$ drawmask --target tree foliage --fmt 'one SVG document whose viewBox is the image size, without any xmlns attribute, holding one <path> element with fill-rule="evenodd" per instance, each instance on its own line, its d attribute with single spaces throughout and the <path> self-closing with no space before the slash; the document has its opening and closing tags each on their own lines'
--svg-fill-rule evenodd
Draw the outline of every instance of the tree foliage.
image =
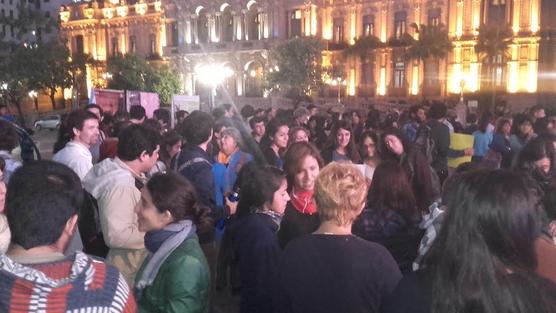
<svg viewBox="0 0 556 313">
<path fill-rule="evenodd" d="M 172 68 L 166 65 L 149 64 L 144 58 L 138 55 L 118 55 L 108 59 L 108 72 L 112 73 L 112 78 L 109 80 L 108 87 L 112 89 L 127 90 L 137 90 L 158 93 L 162 104 L 169 105 L 171 100 L 171 96 L 180 92 L 182 84 L 179 74 Z"/>
<path fill-rule="evenodd" d="M 475 52 L 480 56 L 481 60 L 483 60 L 494 57 L 501 54 L 507 55 L 509 46 L 512 41 L 512 32 L 510 28 L 504 27 L 499 27 L 483 25 L 479 29 L 479 33 L 475 47 Z"/>
<path fill-rule="evenodd" d="M 411 59 L 416 59 L 424 62 L 430 58 L 436 58 L 440 59 L 445 57 L 451 49 L 452 45 L 447 31 L 442 24 L 437 26 L 419 25 L 413 23 L 412 26 L 418 35 L 418 39 L 413 39 L 407 50 L 407 57 Z"/>
<path fill-rule="evenodd" d="M 313 38 L 295 38 L 281 44 L 272 51 L 272 56 L 276 62 L 279 70 L 268 73 L 267 78 L 268 86 L 270 90 L 279 90 L 285 92 L 289 97 L 296 98 L 301 98 L 308 95 L 317 90 L 321 87 L 323 83 L 321 63 L 321 56 L 324 45 L 319 39 Z"/>
<path fill-rule="evenodd" d="M 355 43 L 344 50 L 344 56 L 358 56 L 363 59 L 375 50 L 384 46 L 384 45 L 377 36 L 364 36 L 356 39 Z"/>
</svg>

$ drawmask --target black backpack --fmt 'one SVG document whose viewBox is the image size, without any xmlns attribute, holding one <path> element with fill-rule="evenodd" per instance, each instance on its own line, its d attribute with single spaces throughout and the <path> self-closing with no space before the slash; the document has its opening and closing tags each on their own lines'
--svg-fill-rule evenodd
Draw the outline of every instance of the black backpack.
<svg viewBox="0 0 556 313">
<path fill-rule="evenodd" d="M 436 145 L 431 133 L 431 127 L 426 124 L 422 124 L 418 129 L 414 143 L 415 148 L 419 150 L 424 154 L 427 160 L 430 165 L 435 160 L 437 156 Z"/>
</svg>

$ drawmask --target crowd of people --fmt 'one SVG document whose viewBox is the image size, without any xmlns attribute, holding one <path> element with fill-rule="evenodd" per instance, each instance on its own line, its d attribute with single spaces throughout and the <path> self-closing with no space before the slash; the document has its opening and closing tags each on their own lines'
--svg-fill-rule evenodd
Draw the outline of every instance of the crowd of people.
<svg viewBox="0 0 556 313">
<path fill-rule="evenodd" d="M 232 312 L 231 308 L 215 307 L 215 299 L 226 292 L 239 297 L 240 313 L 373 312 L 462 312 L 556 313 L 556 118 L 548 117 L 539 105 L 521 114 L 468 114 L 466 121 L 458 120 L 443 102 L 432 102 L 402 110 L 337 112 L 320 110 L 313 105 L 292 110 L 241 108 L 225 104 L 208 113 L 179 111 L 174 122 L 166 109 L 158 109 L 150 119 L 141 105 L 110 115 L 94 104 L 64 115 L 51 161 L 20 162 L 11 154 L 21 142 L 12 122 L 0 118 L 0 312 Z M 473 146 L 454 150 L 451 140 L 456 132 L 473 136 Z M 471 160 L 451 169 L 448 159 L 466 156 Z"/>
</svg>

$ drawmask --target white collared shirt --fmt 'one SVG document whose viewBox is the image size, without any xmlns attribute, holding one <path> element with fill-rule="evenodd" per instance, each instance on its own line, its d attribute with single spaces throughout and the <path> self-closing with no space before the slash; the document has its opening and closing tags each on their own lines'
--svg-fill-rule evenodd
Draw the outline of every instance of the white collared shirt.
<svg viewBox="0 0 556 313">
<path fill-rule="evenodd" d="M 79 177 L 81 181 L 93 166 L 92 161 L 92 156 L 90 150 L 85 146 L 79 143 L 71 141 L 66 144 L 64 148 L 56 153 L 53 157 L 52 160 L 70 167 Z"/>
</svg>

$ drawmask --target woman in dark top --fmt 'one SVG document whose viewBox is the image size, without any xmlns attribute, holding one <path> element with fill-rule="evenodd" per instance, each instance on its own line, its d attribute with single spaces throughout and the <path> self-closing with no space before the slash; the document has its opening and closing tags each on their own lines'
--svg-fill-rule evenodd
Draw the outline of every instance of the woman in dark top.
<svg viewBox="0 0 556 313">
<path fill-rule="evenodd" d="M 512 125 L 510 120 L 505 118 L 500 118 L 498 121 L 490 148 L 495 152 L 499 153 L 501 161 L 499 166 L 502 168 L 510 168 L 512 161 L 512 150 L 511 145 L 509 140 L 511 132 Z"/>
<path fill-rule="evenodd" d="M 379 243 L 387 248 L 397 262 L 402 272 L 410 272 L 412 263 L 417 255 L 418 248 L 423 232 L 419 227 L 420 215 L 411 186 L 404 171 L 398 164 L 391 162 L 383 162 L 377 168 L 368 195 L 366 208 L 354 223 L 353 233 L 367 240 Z"/>
<path fill-rule="evenodd" d="M 348 120 L 338 120 L 335 124 L 330 135 L 328 144 L 322 152 L 322 155 L 326 164 L 327 164 L 333 161 L 349 161 L 356 164 L 361 163 L 361 158 L 357 150 L 355 142 L 355 137 L 352 128 L 351 122 Z"/>
<path fill-rule="evenodd" d="M 250 172 L 249 179 L 241 183 L 237 213 L 237 218 L 229 228 L 234 248 L 234 254 L 238 262 L 241 285 L 240 313 L 260 313 L 273 312 L 273 305 L 272 298 L 277 266 L 281 251 L 278 243 L 277 234 L 282 216 L 289 198 L 287 191 L 287 181 L 282 171 L 274 167 L 267 166 L 259 167 L 253 164 L 248 164 L 241 170 Z"/>
<path fill-rule="evenodd" d="M 496 313 L 500 312 L 513 313 L 543 313 L 556 312 L 556 285 L 542 278 L 535 273 L 537 262 L 534 246 L 534 242 L 540 234 L 538 197 L 518 174 L 502 170 L 482 170 L 462 174 L 455 186 L 454 196 L 447 200 L 447 211 L 443 226 L 427 257 L 425 270 L 412 273 L 402 279 L 383 310 L 386 313 L 430 313 L 460 312 L 465 313 Z"/>
<path fill-rule="evenodd" d="M 386 128 L 381 135 L 379 151 L 382 161 L 391 161 L 399 163 L 406 172 L 411 183 L 416 199 L 417 207 L 422 211 L 426 210 L 440 193 L 440 186 L 437 175 L 432 170 L 426 158 L 420 150 L 414 149 L 411 143 L 399 128 Z M 435 175 L 435 181 L 433 185 L 433 175 Z"/>
<path fill-rule="evenodd" d="M 314 232 L 318 227 L 320 222 L 318 216 L 316 206 L 313 199 L 313 195 L 316 179 L 323 164 L 323 161 L 318 150 L 311 143 L 293 143 L 286 152 L 285 157 L 285 171 L 287 176 L 290 196 L 291 200 L 286 207 L 285 213 L 281 223 L 278 235 L 281 247 L 285 247 L 288 242 L 297 237 Z"/>
<path fill-rule="evenodd" d="M 352 223 L 361 212 L 365 203 L 367 189 L 364 177 L 358 169 L 350 164 L 333 162 L 321 170 L 317 179 L 314 195 L 321 221 L 319 228 L 312 234 L 305 235 L 289 243 L 284 252 L 279 271 L 280 286 L 277 290 L 277 312 L 306 313 L 344 312 L 355 313 L 366 313 L 379 312 L 384 300 L 390 294 L 401 277 L 399 269 L 391 255 L 384 247 L 352 235 L 351 231 Z"/>
<path fill-rule="evenodd" d="M 282 155 L 285 149 L 287 148 L 289 140 L 289 127 L 287 121 L 277 118 L 275 118 L 268 123 L 265 134 L 260 144 L 261 150 L 268 164 L 281 169 L 283 168 L 283 162 Z"/>
</svg>

